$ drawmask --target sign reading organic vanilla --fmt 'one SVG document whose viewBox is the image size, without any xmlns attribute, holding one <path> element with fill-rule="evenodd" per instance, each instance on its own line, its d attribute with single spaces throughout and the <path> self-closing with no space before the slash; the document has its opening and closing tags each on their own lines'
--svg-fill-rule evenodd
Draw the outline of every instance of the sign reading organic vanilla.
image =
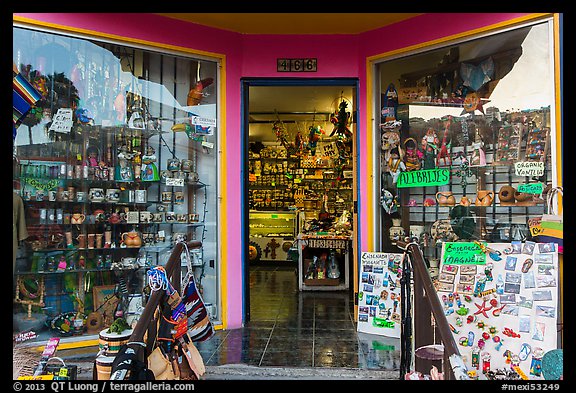
<svg viewBox="0 0 576 393">
<path fill-rule="evenodd" d="M 420 187 L 445 185 L 449 183 L 450 177 L 450 170 L 445 168 L 433 168 L 435 169 L 430 169 L 414 171 L 409 171 L 401 172 L 398 178 L 397 183 L 397 188 Z"/>
<path fill-rule="evenodd" d="M 544 162 L 539 162 L 524 161 L 520 162 L 517 162 L 514 164 L 515 168 L 515 176 L 542 176 L 544 173 Z"/>
<path fill-rule="evenodd" d="M 455 265 L 471 265 L 486 264 L 486 255 L 476 243 L 472 242 L 445 242 L 443 245 L 442 262 L 446 264 Z"/>
</svg>

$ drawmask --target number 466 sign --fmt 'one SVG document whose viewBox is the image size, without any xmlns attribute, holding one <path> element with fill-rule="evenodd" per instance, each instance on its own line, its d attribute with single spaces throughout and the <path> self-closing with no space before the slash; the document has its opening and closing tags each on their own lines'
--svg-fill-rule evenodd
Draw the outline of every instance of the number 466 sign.
<svg viewBox="0 0 576 393">
<path fill-rule="evenodd" d="M 277 58 L 277 72 L 317 72 L 317 58 Z"/>
</svg>

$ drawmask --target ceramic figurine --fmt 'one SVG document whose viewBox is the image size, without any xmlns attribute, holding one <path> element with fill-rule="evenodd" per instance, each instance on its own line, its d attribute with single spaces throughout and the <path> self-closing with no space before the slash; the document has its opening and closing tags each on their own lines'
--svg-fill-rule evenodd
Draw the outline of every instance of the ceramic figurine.
<svg viewBox="0 0 576 393">
<path fill-rule="evenodd" d="M 418 149 L 416 139 L 409 137 L 404 142 L 404 160 L 407 171 L 419 170 L 421 167 L 421 161 L 423 157 L 423 153 Z"/>
<path fill-rule="evenodd" d="M 135 154 L 128 151 L 128 147 L 124 144 L 119 148 L 118 159 L 118 164 L 115 170 L 115 181 L 129 182 L 134 180 L 134 174 L 132 166 L 130 161 L 134 158 Z"/>
<path fill-rule="evenodd" d="M 155 150 L 152 146 L 148 146 L 146 150 L 146 154 L 142 156 L 142 166 L 141 175 L 142 181 L 156 181 L 160 180 L 158 169 L 155 163 L 156 159 Z"/>
<path fill-rule="evenodd" d="M 394 147 L 396 148 L 391 149 L 389 158 L 387 161 L 388 170 L 392 177 L 393 185 L 397 182 L 398 177 L 401 172 L 406 170 L 406 166 L 402 158 L 402 152 L 399 147 Z"/>
<path fill-rule="evenodd" d="M 421 141 L 421 144 L 424 155 L 423 169 L 432 169 L 436 168 L 436 157 L 438 153 L 439 147 L 439 140 L 437 135 L 434 129 L 430 128 L 426 132 Z"/>
<path fill-rule="evenodd" d="M 479 132 L 476 132 L 474 143 L 472 144 L 473 150 L 471 161 L 471 166 L 482 166 L 486 165 L 486 160 L 485 153 L 483 149 L 484 144 L 480 135 Z"/>
</svg>

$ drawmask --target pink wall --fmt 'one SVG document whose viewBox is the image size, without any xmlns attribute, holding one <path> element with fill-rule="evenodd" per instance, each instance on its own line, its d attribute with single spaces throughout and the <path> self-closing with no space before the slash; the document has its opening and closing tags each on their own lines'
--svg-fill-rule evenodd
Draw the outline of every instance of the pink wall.
<svg viewBox="0 0 576 393">
<path fill-rule="evenodd" d="M 332 36 L 302 35 L 281 36 L 275 35 L 243 35 L 243 58 L 242 71 L 243 77 L 258 77 L 277 78 L 281 77 L 310 78 L 345 77 L 354 78 L 358 77 L 358 53 L 357 36 L 345 35 Z M 276 58 L 317 58 L 317 72 L 277 72 Z"/>
<path fill-rule="evenodd" d="M 217 53 L 226 55 L 226 144 L 227 162 L 226 190 L 228 195 L 239 195 L 241 188 L 241 155 L 240 112 L 240 77 L 299 77 L 314 78 L 337 77 L 359 78 L 359 129 L 361 140 L 359 149 L 360 161 L 360 190 L 366 189 L 367 178 L 366 123 L 366 57 L 491 25 L 525 15 L 517 13 L 509 14 L 488 13 L 458 14 L 427 14 L 390 26 L 357 35 L 320 36 L 316 35 L 281 36 L 267 35 L 243 35 L 187 23 L 150 14 L 103 14 L 45 13 L 37 14 L 23 13 L 14 15 L 65 26 Z M 222 230 L 227 232 L 227 287 L 223 293 L 227 300 L 227 328 L 236 328 L 242 325 L 242 273 L 240 256 L 242 252 L 240 232 L 236 229 L 241 227 L 241 207 L 239 198 L 230 198 L 225 208 L 227 220 Z M 287 58 L 291 57 L 314 57 L 318 59 L 318 73 L 276 73 L 276 58 Z M 360 192 L 360 250 L 366 250 L 368 229 L 366 209 L 362 207 L 366 196 Z"/>
</svg>

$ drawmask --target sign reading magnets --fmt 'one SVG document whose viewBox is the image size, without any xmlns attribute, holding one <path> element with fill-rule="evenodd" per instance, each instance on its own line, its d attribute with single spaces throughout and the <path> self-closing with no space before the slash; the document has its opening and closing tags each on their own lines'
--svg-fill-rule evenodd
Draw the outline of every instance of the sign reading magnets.
<svg viewBox="0 0 576 393">
<path fill-rule="evenodd" d="M 436 168 L 432 169 L 428 169 L 416 171 L 411 171 L 401 172 L 397 181 L 397 187 L 400 188 L 416 187 L 435 186 L 448 184 L 450 179 L 450 170 L 446 168 Z"/>
</svg>

